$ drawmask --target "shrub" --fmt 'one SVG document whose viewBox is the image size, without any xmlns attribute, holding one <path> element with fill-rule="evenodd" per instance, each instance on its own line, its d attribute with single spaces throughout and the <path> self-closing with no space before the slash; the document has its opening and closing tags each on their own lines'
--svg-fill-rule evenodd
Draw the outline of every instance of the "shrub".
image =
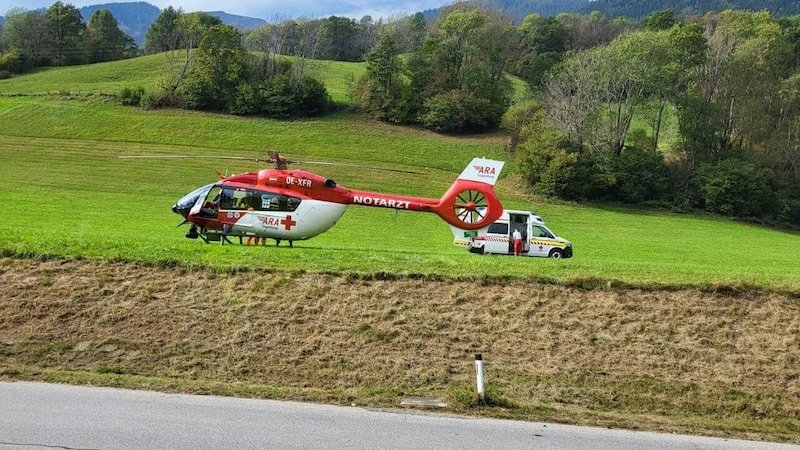
<svg viewBox="0 0 800 450">
<path fill-rule="evenodd" d="M 318 80 L 311 77 L 307 76 L 302 78 L 296 96 L 296 110 L 298 115 L 303 117 L 318 116 L 326 112 L 331 102 L 330 96 L 324 84 Z"/>
<path fill-rule="evenodd" d="M 142 108 L 147 109 L 155 109 L 170 108 L 183 109 L 187 107 L 186 101 L 184 99 L 180 94 L 172 92 L 162 91 L 158 91 L 153 93 L 149 93 L 143 96 L 141 103 Z"/>
<path fill-rule="evenodd" d="M 4 78 L 9 78 L 11 74 L 22 74 L 33 66 L 24 53 L 20 53 L 19 49 L 13 49 L 6 54 L 0 54 L 0 72 L 5 72 L 9 75 Z"/>
<path fill-rule="evenodd" d="M 211 77 L 204 73 L 200 73 L 193 72 L 185 79 L 180 93 L 185 100 L 186 107 L 193 109 L 202 110 L 223 111 L 230 99 L 226 98 L 225 93 L 220 90 Z"/>
<path fill-rule="evenodd" d="M 639 131 L 633 136 L 632 144 L 625 146 L 620 155 L 615 159 L 613 172 L 616 179 L 616 188 L 614 192 L 615 199 L 629 203 L 639 203 L 662 200 L 666 197 L 670 186 L 670 173 L 661 153 L 653 148 L 644 132 Z"/>
<path fill-rule="evenodd" d="M 527 128 L 530 136 L 535 136 L 520 143 L 516 151 L 516 162 L 518 169 L 538 194 L 549 196 L 560 196 L 571 181 L 573 169 L 577 161 L 577 154 L 569 152 L 565 146 L 565 141 L 555 130 L 544 124 L 542 112 L 538 111 L 534 116 Z"/>
<path fill-rule="evenodd" d="M 260 96 L 262 100 L 259 110 L 260 113 L 272 118 L 288 118 L 293 114 L 295 100 L 291 74 L 281 74 L 273 77 L 266 81 L 260 91 Z"/>
<path fill-rule="evenodd" d="M 238 85 L 235 96 L 232 103 L 229 108 L 230 109 L 230 113 L 238 115 L 250 115 L 257 114 L 260 108 L 261 98 L 258 92 L 251 84 L 242 82 Z"/>
<path fill-rule="evenodd" d="M 605 155 L 592 155 L 585 152 L 577 155 L 576 160 L 569 173 L 569 178 L 565 178 L 561 189 L 558 195 L 562 198 L 572 200 L 582 200 L 609 199 L 614 197 L 610 195 L 617 183 L 616 175 L 609 169 L 610 165 Z"/>
<path fill-rule="evenodd" d="M 424 101 L 424 106 L 425 112 L 420 115 L 420 120 L 423 126 L 434 131 L 443 132 L 457 131 L 462 128 L 461 122 L 457 116 L 457 111 L 456 100 L 453 94 L 440 94 Z"/>
<path fill-rule="evenodd" d="M 120 104 L 124 106 L 136 106 L 141 105 L 145 92 L 145 89 L 141 86 L 137 86 L 133 88 L 127 87 L 122 88 L 120 92 L 117 95 L 117 99 Z"/>
<path fill-rule="evenodd" d="M 768 218 L 774 216 L 777 205 L 777 199 L 770 182 L 773 175 L 769 170 L 757 167 L 751 163 L 732 159 L 728 159 L 714 164 L 705 164 L 701 166 L 699 171 L 701 179 L 704 208 L 710 212 L 729 216 L 753 218 Z"/>
<path fill-rule="evenodd" d="M 514 151 L 519 144 L 530 137 L 531 129 L 531 123 L 536 120 L 540 120 L 542 108 L 536 100 L 532 99 L 526 99 L 516 103 L 509 107 L 502 117 L 500 126 L 509 133 L 509 150 Z"/>
<path fill-rule="evenodd" d="M 504 111 L 504 105 L 496 106 L 488 99 L 475 96 L 472 92 L 465 90 L 453 90 L 433 97 L 424 101 L 423 111 L 420 115 L 420 122 L 426 128 L 440 132 L 454 132 L 479 131 L 498 125 Z"/>
</svg>

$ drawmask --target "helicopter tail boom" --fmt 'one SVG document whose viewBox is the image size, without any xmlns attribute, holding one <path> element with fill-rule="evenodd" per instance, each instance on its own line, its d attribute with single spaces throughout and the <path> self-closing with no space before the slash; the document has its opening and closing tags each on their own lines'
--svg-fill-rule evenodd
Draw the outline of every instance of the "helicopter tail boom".
<svg viewBox="0 0 800 450">
<path fill-rule="evenodd" d="M 415 211 L 432 212 L 438 215 L 449 224 L 462 230 L 475 230 L 487 226 L 502 215 L 503 207 L 493 188 L 505 162 L 479 158 L 475 158 L 466 168 L 440 199 L 409 197 L 353 190 L 348 192 L 347 203 L 378 207 Z"/>
</svg>

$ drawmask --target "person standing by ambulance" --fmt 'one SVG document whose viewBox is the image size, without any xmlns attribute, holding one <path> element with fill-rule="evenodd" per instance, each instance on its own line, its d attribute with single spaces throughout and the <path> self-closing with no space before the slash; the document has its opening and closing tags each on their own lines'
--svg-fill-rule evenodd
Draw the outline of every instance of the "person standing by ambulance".
<svg viewBox="0 0 800 450">
<path fill-rule="evenodd" d="M 522 236 L 518 228 L 515 228 L 513 234 L 514 256 L 522 256 L 523 243 Z"/>
</svg>

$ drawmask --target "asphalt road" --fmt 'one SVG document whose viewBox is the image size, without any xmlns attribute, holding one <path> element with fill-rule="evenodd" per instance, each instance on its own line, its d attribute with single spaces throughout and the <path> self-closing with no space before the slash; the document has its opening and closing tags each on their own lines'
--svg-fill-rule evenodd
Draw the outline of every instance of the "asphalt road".
<svg viewBox="0 0 800 450">
<path fill-rule="evenodd" d="M 0 383 L 0 450 L 16 449 L 386 449 L 677 449 L 796 449 L 800 447 L 779 444 L 536 423 L 469 418 L 436 414 L 425 414 L 410 410 L 372 410 L 360 408 L 222 397 L 183 395 L 38 383 Z"/>
</svg>

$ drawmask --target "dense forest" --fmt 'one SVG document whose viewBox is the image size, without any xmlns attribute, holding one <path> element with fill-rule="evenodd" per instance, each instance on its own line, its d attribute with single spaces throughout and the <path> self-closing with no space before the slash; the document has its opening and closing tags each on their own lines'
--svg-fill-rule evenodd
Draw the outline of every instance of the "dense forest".
<svg viewBox="0 0 800 450">
<path fill-rule="evenodd" d="M 632 20 L 639 20 L 648 16 L 655 12 L 669 9 L 683 15 L 703 15 L 709 12 L 720 12 L 726 10 L 768 11 L 777 17 L 800 14 L 800 3 L 795 0 L 663 0 L 641 1 L 618 0 L 477 0 L 475 2 L 485 8 L 498 10 L 509 17 L 518 25 L 529 14 L 538 14 L 544 16 L 556 16 L 561 13 L 578 13 L 588 15 L 595 11 L 606 17 L 625 17 Z M 424 11 L 425 17 L 430 18 L 438 16 L 443 7 Z"/>
<path fill-rule="evenodd" d="M 325 114 L 332 105 L 324 85 L 307 73 L 308 60 L 365 61 L 366 74 L 351 83 L 352 105 L 361 112 L 382 121 L 447 133 L 472 133 L 505 129 L 509 137 L 507 151 L 533 192 L 564 199 L 614 201 L 686 211 L 698 210 L 765 223 L 800 226 L 800 15 L 778 17 L 767 11 L 726 10 L 699 15 L 664 9 L 637 20 L 608 17 L 599 12 L 526 16 L 519 24 L 501 11 L 467 2 L 450 5 L 434 19 L 419 13 L 385 22 L 367 17 L 357 20 L 334 16 L 316 20 L 276 20 L 244 33 L 208 13 L 185 13 L 170 7 L 162 11 L 147 31 L 143 53 L 163 53 L 170 72 L 158 93 L 131 86 L 118 94 L 120 103 L 148 108 L 175 107 L 279 118 Z M 13 11 L 0 31 L 0 76 L 12 76 L 37 65 L 75 64 L 134 56 L 131 38 L 120 31 L 108 10 L 97 10 L 85 25 L 76 8 L 58 2 L 45 12 Z M 529 94 L 522 99 L 512 90 L 509 74 L 526 82 Z"/>
<path fill-rule="evenodd" d="M 709 12 L 720 12 L 726 10 L 744 10 L 753 12 L 768 11 L 774 16 L 788 16 L 800 14 L 800 3 L 795 0 L 652 0 L 644 2 L 638 2 L 626 0 L 596 0 L 573 10 L 577 12 L 586 14 L 597 11 L 608 17 L 619 17 L 623 16 L 637 20 L 650 15 L 655 12 L 668 9 L 683 15 L 703 15 Z"/>
<path fill-rule="evenodd" d="M 727 9 L 738 10 L 746 10 L 755 12 L 765 10 L 770 12 L 776 17 L 800 14 L 800 2 L 793 0 L 659 0 L 644 2 L 633 2 L 625 0 L 515 0 L 475 0 L 484 8 L 495 9 L 512 19 L 515 24 L 520 24 L 525 17 L 531 14 L 537 14 L 543 16 L 556 16 L 561 13 L 578 13 L 588 15 L 595 10 L 606 17 L 626 17 L 633 20 L 638 20 L 658 11 L 669 9 L 684 15 L 702 15 L 708 12 L 720 12 Z M 145 34 L 162 10 L 146 1 L 105 3 L 85 6 L 78 9 L 85 19 L 98 10 L 105 9 L 111 12 L 118 22 L 120 29 L 132 37 L 139 47 L 143 47 Z M 205 11 L 218 18 L 225 24 L 230 24 L 242 30 L 251 30 L 266 23 L 266 18 L 255 18 L 229 14 L 222 11 Z M 422 11 L 424 16 L 428 19 L 436 18 L 445 7 Z M 5 23 L 5 17 L 0 16 L 0 27 Z M 281 11 L 275 10 L 275 16 L 281 15 Z M 408 14 L 416 13 L 409 10 Z"/>
</svg>

